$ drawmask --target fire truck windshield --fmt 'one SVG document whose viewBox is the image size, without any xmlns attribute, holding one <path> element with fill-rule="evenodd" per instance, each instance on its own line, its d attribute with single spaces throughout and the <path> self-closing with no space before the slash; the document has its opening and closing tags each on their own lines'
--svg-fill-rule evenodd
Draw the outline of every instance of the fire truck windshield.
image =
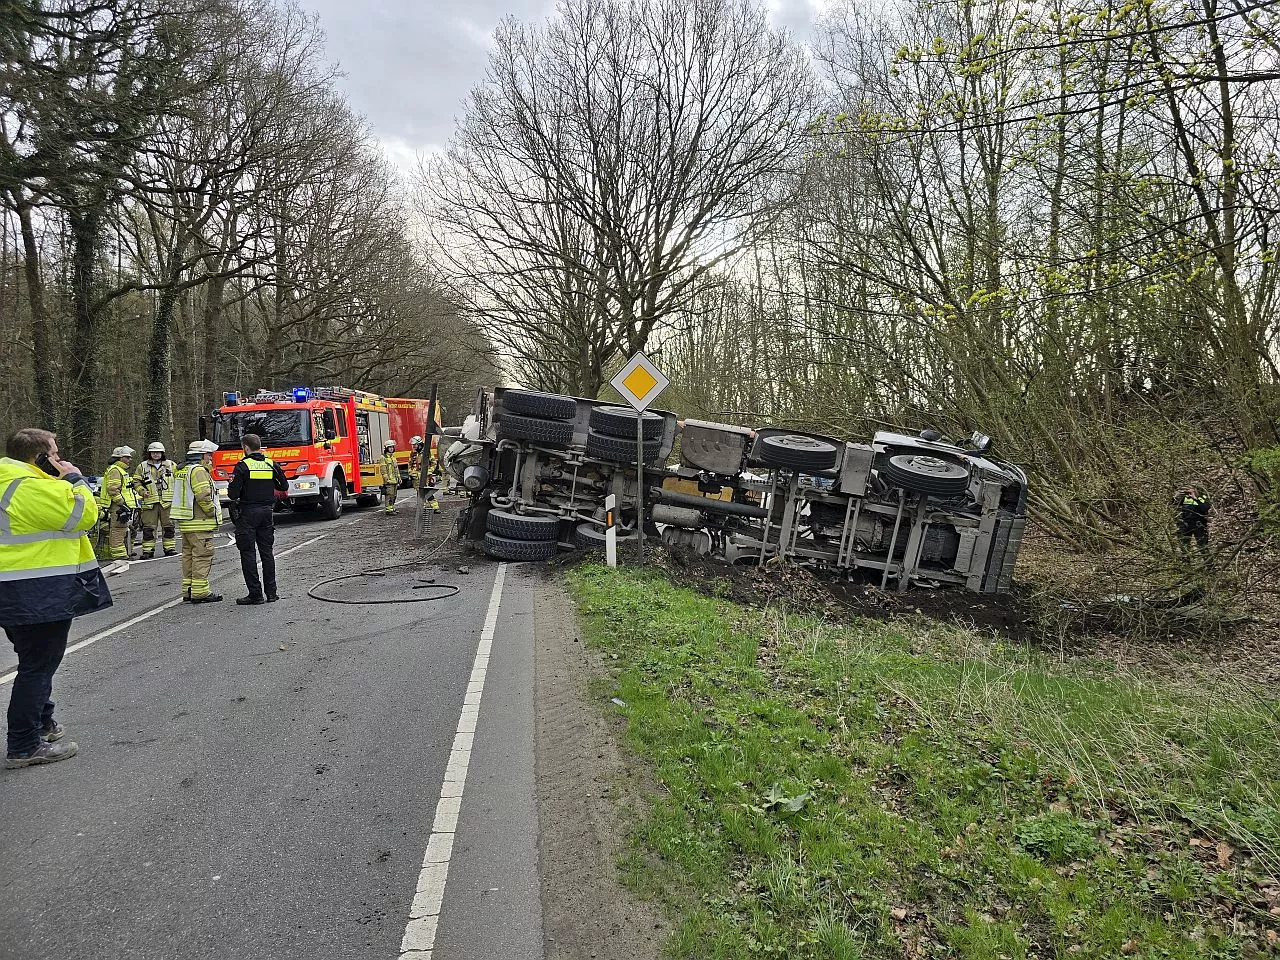
<svg viewBox="0 0 1280 960">
<path fill-rule="evenodd" d="M 241 446 L 243 436 L 248 433 L 258 434 L 265 448 L 275 448 L 289 446 L 303 446 L 311 443 L 311 417 L 307 410 L 280 410 L 260 410 L 218 414 L 215 423 L 215 440 L 220 449 L 234 449 Z"/>
</svg>

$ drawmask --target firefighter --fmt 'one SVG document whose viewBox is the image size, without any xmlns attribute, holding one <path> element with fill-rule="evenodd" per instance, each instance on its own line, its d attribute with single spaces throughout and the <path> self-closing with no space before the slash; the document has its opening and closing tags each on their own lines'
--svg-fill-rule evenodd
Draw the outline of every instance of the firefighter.
<svg viewBox="0 0 1280 960">
<path fill-rule="evenodd" d="M 411 438 L 410 445 L 409 474 L 412 486 L 416 489 L 418 485 L 418 480 L 420 475 L 422 448 L 423 450 L 423 439 L 416 435 Z"/>
<path fill-rule="evenodd" d="M 274 537 L 273 514 L 277 491 L 288 492 L 289 486 L 282 468 L 263 454 L 260 436 L 247 432 L 241 440 L 245 456 L 235 467 L 228 490 L 235 530 L 236 545 L 240 553 L 243 574 L 248 592 L 246 596 L 236 600 L 237 605 L 255 605 L 278 600 L 275 564 L 273 553 Z M 258 573 L 259 555 L 262 567 L 261 580 Z"/>
<path fill-rule="evenodd" d="M 222 518 L 221 506 L 211 478 L 212 454 L 219 448 L 212 441 L 201 440 L 190 443 L 183 466 L 176 471 L 171 501 L 171 515 L 182 535 L 183 600 L 195 603 L 219 602 L 223 596 L 211 592 L 209 579 L 214 555 L 213 539 Z"/>
<path fill-rule="evenodd" d="M 121 445 L 112 450 L 111 460 L 102 477 L 98 498 L 100 509 L 108 517 L 109 545 L 111 564 L 103 571 L 108 575 L 116 575 L 128 571 L 131 558 L 127 541 L 129 531 L 138 502 L 136 482 L 129 472 L 135 452 L 131 447 Z"/>
<path fill-rule="evenodd" d="M 1172 505 L 1178 512 L 1177 527 L 1180 544 L 1184 552 L 1189 552 L 1193 538 L 1198 549 L 1203 550 L 1208 546 L 1208 518 L 1212 508 L 1212 501 L 1204 487 L 1196 484 L 1178 491 L 1172 498 Z"/>
<path fill-rule="evenodd" d="M 142 555 L 160 556 L 156 541 L 156 530 L 161 529 L 163 538 L 162 544 L 164 557 L 176 554 L 175 530 L 171 517 L 170 499 L 176 465 L 167 457 L 163 443 L 156 441 L 148 445 L 146 458 L 139 463 L 134 479 L 141 484 L 141 517 L 143 528 Z"/>
<path fill-rule="evenodd" d="M 384 445 L 384 455 L 381 462 L 381 467 L 383 482 L 384 506 L 384 512 L 387 516 L 395 513 L 395 504 L 400 478 L 399 465 L 395 456 L 395 443 L 389 440 Z"/>
</svg>

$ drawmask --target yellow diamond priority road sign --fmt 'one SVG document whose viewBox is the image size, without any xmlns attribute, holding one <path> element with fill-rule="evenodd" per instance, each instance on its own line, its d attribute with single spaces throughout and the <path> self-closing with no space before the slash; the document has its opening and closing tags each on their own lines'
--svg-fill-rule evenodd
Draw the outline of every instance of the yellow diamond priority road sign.
<svg viewBox="0 0 1280 960">
<path fill-rule="evenodd" d="M 671 381 L 640 351 L 630 358 L 620 371 L 610 382 L 636 411 L 644 411 L 665 389 Z"/>
</svg>

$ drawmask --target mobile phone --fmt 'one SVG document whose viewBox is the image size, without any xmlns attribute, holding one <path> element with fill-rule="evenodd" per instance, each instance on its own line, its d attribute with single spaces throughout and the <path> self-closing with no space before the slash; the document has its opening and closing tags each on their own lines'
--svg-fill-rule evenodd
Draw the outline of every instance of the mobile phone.
<svg viewBox="0 0 1280 960">
<path fill-rule="evenodd" d="M 60 472 L 52 463 L 47 453 L 40 453 L 36 459 L 36 465 L 43 471 L 53 477 L 61 477 Z"/>
</svg>

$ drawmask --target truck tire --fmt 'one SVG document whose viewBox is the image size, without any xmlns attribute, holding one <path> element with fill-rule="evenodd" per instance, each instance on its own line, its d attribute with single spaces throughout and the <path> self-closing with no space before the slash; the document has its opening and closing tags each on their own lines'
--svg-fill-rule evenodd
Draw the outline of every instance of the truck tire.
<svg viewBox="0 0 1280 960">
<path fill-rule="evenodd" d="M 559 517 L 543 515 L 521 515 L 507 510 L 493 509 L 488 514 L 486 520 L 488 532 L 507 539 L 538 541 L 558 541 L 560 522 Z"/>
<path fill-rule="evenodd" d="M 633 434 L 629 439 L 606 435 L 594 430 L 589 430 L 586 445 L 586 452 L 589 457 L 621 463 L 636 463 L 637 445 L 634 435 L 634 421 Z M 655 464 L 659 458 L 661 447 L 661 440 L 644 442 L 644 456 L 646 464 Z"/>
<path fill-rule="evenodd" d="M 543 419 L 569 421 L 577 419 L 578 403 L 571 397 L 540 392 L 519 390 L 509 390 L 503 394 L 502 405 L 503 412 Z"/>
<path fill-rule="evenodd" d="M 345 482 L 341 474 L 335 474 L 333 483 L 329 488 L 323 488 L 320 505 L 320 511 L 324 520 L 336 520 L 342 515 L 343 507 L 343 500 L 341 488 Z"/>
<path fill-rule="evenodd" d="M 762 438 L 760 442 L 760 459 L 767 465 L 808 472 L 817 472 L 834 468 L 838 458 L 839 451 L 836 444 L 802 434 L 777 434 Z"/>
<path fill-rule="evenodd" d="M 575 528 L 574 541 L 580 548 L 603 548 L 606 543 L 606 535 L 604 530 L 591 523 L 581 523 Z M 638 540 L 638 533 L 633 529 L 625 532 L 618 528 L 617 539 L 619 543 Z"/>
<path fill-rule="evenodd" d="M 589 424 L 591 429 L 605 435 L 635 441 L 637 432 L 637 413 L 630 409 L 618 406 L 595 406 L 591 411 Z M 661 440 L 666 419 L 663 416 L 645 411 L 643 415 L 643 436 L 645 441 Z"/>
<path fill-rule="evenodd" d="M 951 459 L 923 453 L 903 453 L 889 457 L 880 468 L 880 476 L 888 483 L 911 492 L 948 496 L 964 494 L 969 487 L 969 471 L 963 464 Z"/>
<path fill-rule="evenodd" d="M 572 422 L 504 413 L 498 427 L 498 434 L 501 439 L 524 440 L 555 446 L 568 446 L 573 440 L 574 426 Z"/>
<path fill-rule="evenodd" d="M 532 561 L 549 559 L 555 556 L 559 550 L 556 540 L 530 540 L 516 539 L 497 535 L 493 533 L 486 533 L 484 540 L 485 551 L 489 556 L 499 559 L 511 561 Z"/>
</svg>

